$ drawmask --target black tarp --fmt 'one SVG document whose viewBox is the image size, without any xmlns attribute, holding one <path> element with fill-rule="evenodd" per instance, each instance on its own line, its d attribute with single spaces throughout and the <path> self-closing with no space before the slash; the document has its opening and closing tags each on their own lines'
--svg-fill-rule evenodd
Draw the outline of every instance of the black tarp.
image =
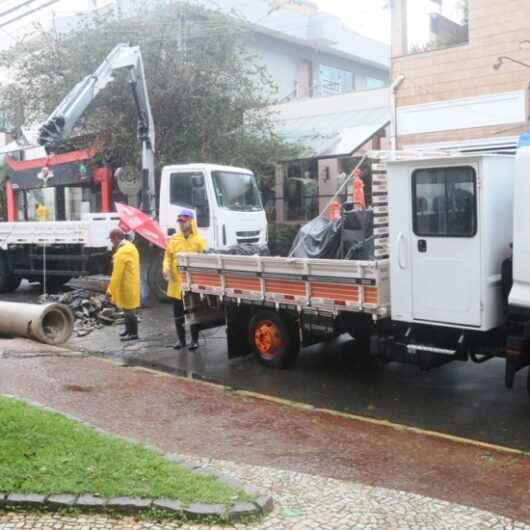
<svg viewBox="0 0 530 530">
<path fill-rule="evenodd" d="M 292 245 L 289 256 L 296 257 L 318 258 L 327 259 L 337 258 L 340 251 L 341 237 L 341 228 L 342 220 L 332 221 L 322 217 L 317 217 L 301 227 Z"/>
<path fill-rule="evenodd" d="M 372 209 L 356 210 L 345 205 L 340 218 L 334 221 L 321 217 L 317 217 L 301 227 L 292 245 L 289 256 L 326 259 L 374 260 L 373 213 Z"/>
</svg>

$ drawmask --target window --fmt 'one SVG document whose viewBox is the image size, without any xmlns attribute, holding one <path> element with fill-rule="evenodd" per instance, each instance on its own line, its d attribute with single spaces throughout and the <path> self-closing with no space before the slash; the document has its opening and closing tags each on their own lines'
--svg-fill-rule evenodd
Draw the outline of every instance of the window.
<svg viewBox="0 0 530 530">
<path fill-rule="evenodd" d="M 429 237 L 473 237 L 476 233 L 477 222 L 476 207 L 476 177 L 474 169 L 470 167 L 455 167 L 453 168 L 443 168 L 423 169 L 414 171 L 412 179 L 413 197 L 413 222 L 415 235 Z"/>
<path fill-rule="evenodd" d="M 222 208 L 238 211 L 259 211 L 263 210 L 260 194 L 253 174 L 236 173 L 221 171 L 214 171 L 212 174 L 213 184 L 218 204 Z"/>
<path fill-rule="evenodd" d="M 385 86 L 385 82 L 383 80 L 363 75 L 356 74 L 355 79 L 355 86 L 356 90 L 361 90 L 381 88 Z"/>
<path fill-rule="evenodd" d="M 306 221 L 312 219 L 318 215 L 319 207 L 318 164 L 316 160 L 312 159 L 313 160 L 290 164 L 287 169 L 287 178 L 284 179 L 284 187 L 283 194 L 285 201 L 285 216 L 288 221 Z"/>
<path fill-rule="evenodd" d="M 366 88 L 369 89 L 374 89 L 381 88 L 385 86 L 385 82 L 383 80 L 375 78 L 370 77 L 366 77 Z"/>
<path fill-rule="evenodd" d="M 351 72 L 328 66 L 321 65 L 319 70 L 320 74 L 320 89 L 321 95 L 329 95 L 338 94 L 351 91 L 353 90 L 353 73 Z"/>
<path fill-rule="evenodd" d="M 204 176 L 201 172 L 191 172 L 189 173 L 172 173 L 170 179 L 170 200 L 171 204 L 194 209 L 196 213 L 198 227 L 209 227 L 210 215 Z"/>
<path fill-rule="evenodd" d="M 192 177 L 195 173 L 175 173 L 171 174 L 170 187 L 170 200 L 171 204 L 188 207 L 192 208 Z M 202 175 L 201 173 L 197 173 L 197 175 Z"/>
<path fill-rule="evenodd" d="M 401 22 L 408 37 L 407 50 L 403 50 L 403 53 L 421 53 L 445 48 L 469 42 L 468 21 L 469 17 L 468 0 L 408 0 L 407 20 Z"/>
</svg>

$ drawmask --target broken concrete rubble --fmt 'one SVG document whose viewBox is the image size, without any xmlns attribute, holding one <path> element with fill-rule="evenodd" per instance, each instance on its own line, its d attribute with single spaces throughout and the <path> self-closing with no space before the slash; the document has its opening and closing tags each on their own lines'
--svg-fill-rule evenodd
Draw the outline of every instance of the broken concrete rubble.
<svg viewBox="0 0 530 530">
<path fill-rule="evenodd" d="M 74 330 L 74 334 L 79 337 L 86 336 L 95 329 L 99 329 L 105 325 L 114 325 L 123 323 L 123 313 L 109 302 L 104 294 L 96 293 L 83 289 L 76 289 L 71 291 L 55 294 L 44 294 L 39 297 L 39 303 L 44 304 L 44 303 L 57 302 L 67 305 L 72 311 L 75 317 Z"/>
</svg>

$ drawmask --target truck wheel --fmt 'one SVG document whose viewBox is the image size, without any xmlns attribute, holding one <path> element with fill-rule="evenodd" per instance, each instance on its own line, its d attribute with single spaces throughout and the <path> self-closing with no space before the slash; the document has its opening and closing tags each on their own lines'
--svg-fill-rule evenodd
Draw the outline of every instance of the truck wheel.
<svg viewBox="0 0 530 530">
<path fill-rule="evenodd" d="M 282 318 L 279 314 L 272 311 L 260 311 L 251 318 L 249 325 L 249 340 L 253 351 L 261 363 L 267 367 L 283 369 L 288 367 L 295 359 L 298 353 L 300 346 L 299 336 L 297 332 L 296 324 L 288 319 Z"/>
<path fill-rule="evenodd" d="M 6 293 L 14 291 L 18 288 L 22 279 L 9 273 L 8 268 L 7 257 L 4 252 L 0 252 L 0 293 Z"/>
</svg>

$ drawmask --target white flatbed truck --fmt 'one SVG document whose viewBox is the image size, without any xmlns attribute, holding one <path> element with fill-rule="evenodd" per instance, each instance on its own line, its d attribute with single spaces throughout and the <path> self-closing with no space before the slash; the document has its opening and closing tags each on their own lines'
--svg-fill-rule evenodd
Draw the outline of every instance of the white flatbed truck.
<svg viewBox="0 0 530 530">
<path fill-rule="evenodd" d="M 10 178 L 6 185 L 8 222 L 0 222 L 0 293 L 16 290 L 22 279 L 46 283 L 48 287 L 56 288 L 67 282 L 70 278 L 109 272 L 111 247 L 108 237 L 110 230 L 118 226 L 119 218 L 112 210 L 113 174 L 109 166 L 95 167 L 92 148 L 69 153 L 56 153 L 70 136 L 77 122 L 100 91 L 110 84 L 118 71 L 126 70 L 137 113 L 138 139 L 141 146 L 142 176 L 138 194 L 143 211 L 157 218 L 164 232 L 177 228 L 177 213 L 182 207 L 194 209 L 200 232 L 205 236 L 210 248 L 220 249 L 244 243 L 265 245 L 267 241 L 267 221 L 254 174 L 248 169 L 204 163 L 169 165 L 162 168 L 159 193 L 155 188 L 154 166 L 155 132 L 140 48 L 123 43 L 117 45 L 94 72 L 83 79 L 71 90 L 38 129 L 26 131 L 28 143 L 43 146 L 48 156 L 41 159 L 19 161 L 6 158 Z M 102 212 L 85 214 L 78 221 L 60 219 L 44 222 L 36 222 L 18 219 L 28 215 L 31 192 L 54 188 L 56 208 L 61 201 L 64 212 L 64 189 L 69 186 L 81 188 L 93 195 L 97 188 Z M 161 279 L 161 253 L 147 247 L 142 257 L 145 270 L 145 283 L 158 298 L 164 299 L 164 283 Z"/>
<path fill-rule="evenodd" d="M 300 347 L 348 333 L 356 339 L 350 355 L 367 356 L 386 362 L 413 363 L 427 370 L 456 360 L 480 363 L 497 356 L 506 360 L 506 386 L 512 388 L 516 372 L 530 365 L 530 207 L 530 184 L 526 176 L 530 161 L 530 147 L 522 146 L 517 156 L 443 153 L 427 158 L 394 153 L 374 165 L 378 189 L 374 196 L 376 235 L 376 248 L 387 246 L 388 257 L 368 261 L 189 254 L 180 256 L 181 272 L 191 319 L 203 327 L 224 322 L 227 330 L 228 356 L 232 358 L 253 352 L 265 366 L 286 368 L 296 358 Z M 513 284 L 510 246 L 513 241 Z"/>
</svg>

